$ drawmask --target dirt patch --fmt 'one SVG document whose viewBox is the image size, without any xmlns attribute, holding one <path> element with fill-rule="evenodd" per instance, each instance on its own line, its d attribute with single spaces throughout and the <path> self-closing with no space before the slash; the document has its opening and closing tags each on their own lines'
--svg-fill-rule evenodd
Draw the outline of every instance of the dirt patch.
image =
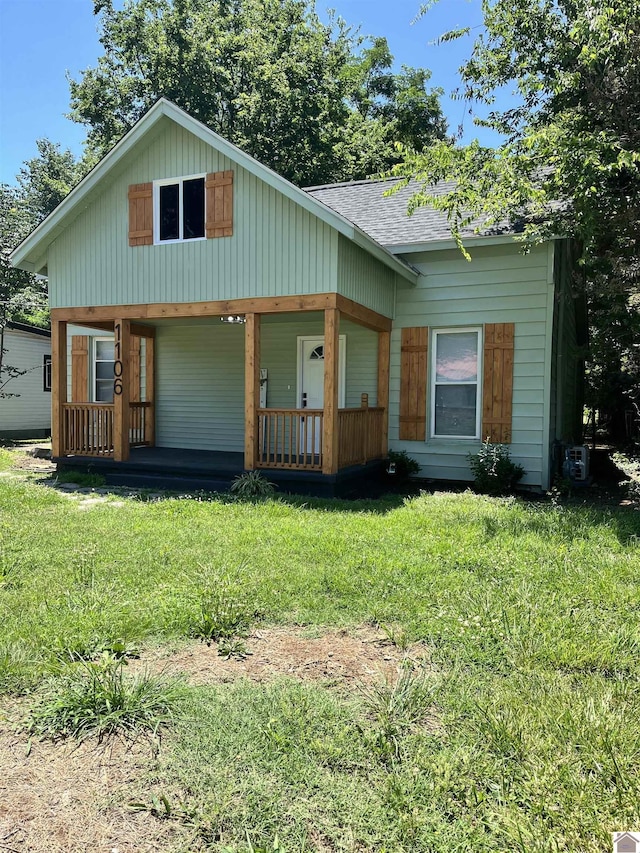
<svg viewBox="0 0 640 853">
<path fill-rule="evenodd" d="M 20 454 L 15 454 L 12 464 L 12 468 L 17 471 L 47 475 L 55 473 L 56 469 L 56 465 L 49 460 Z"/>
<path fill-rule="evenodd" d="M 323 681 L 338 687 L 349 687 L 356 683 L 367 683 L 396 677 L 403 660 L 408 656 L 419 658 L 424 656 L 424 646 L 416 646 L 403 651 L 391 643 L 384 635 L 372 628 L 362 628 L 353 632 L 333 631 L 317 636 L 309 636 L 304 628 L 289 628 L 257 629 L 243 642 L 249 654 L 243 659 L 232 658 L 226 659 L 219 655 L 216 644 L 194 642 L 170 654 L 163 650 L 144 654 L 132 667 L 132 671 L 143 668 L 151 672 L 162 672 L 168 675 L 182 675 L 193 685 L 227 682 L 242 678 L 263 682 L 282 676 L 306 680 Z"/>
<path fill-rule="evenodd" d="M 91 740 L 81 744 L 54 744 L 36 741 L 30 744 L 24 735 L 18 735 L 0 719 L 0 851 L 13 853 L 87 853 L 135 853 L 167 850 L 179 827 L 156 820 L 147 813 L 135 813 L 127 809 L 127 803 L 133 799 L 148 799 L 148 789 L 142 787 L 142 780 L 153 766 L 154 758 L 150 742 L 141 741 L 131 746 L 117 740 L 103 746 Z"/>
<path fill-rule="evenodd" d="M 133 802 L 149 802 L 154 792 L 152 782 L 156 759 L 151 741 L 141 740 L 132 744 L 113 739 L 101 746 L 92 740 L 77 744 L 29 741 L 24 733 L 16 733 L 15 721 L 26 713 L 26 707 L 20 703 L 0 709 L 0 853 L 138 853 L 169 850 L 175 844 L 187 844 L 192 830 L 176 821 L 159 821 L 147 811 L 133 811 L 126 806 Z M 395 679 L 404 658 L 422 659 L 426 651 L 421 645 L 402 651 L 374 628 L 361 628 L 355 631 L 332 631 L 314 637 L 302 628 L 267 628 L 255 631 L 245 642 L 250 655 L 241 660 L 220 657 L 216 646 L 194 642 L 177 650 L 158 649 L 144 652 L 140 660 L 131 661 L 129 673 L 144 670 L 182 676 L 194 686 L 246 678 L 259 683 L 281 676 L 318 681 L 334 688 L 346 690 L 384 678 Z"/>
</svg>

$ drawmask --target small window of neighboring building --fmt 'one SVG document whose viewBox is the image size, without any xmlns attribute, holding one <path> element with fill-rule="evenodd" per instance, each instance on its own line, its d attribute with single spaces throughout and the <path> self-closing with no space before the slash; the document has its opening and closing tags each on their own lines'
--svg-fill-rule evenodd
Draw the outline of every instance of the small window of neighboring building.
<svg viewBox="0 0 640 853">
<path fill-rule="evenodd" d="M 93 375 L 93 396 L 95 402 L 113 403 L 114 374 L 114 343 L 113 339 L 106 339 L 94 338 L 94 344 Z"/>
<path fill-rule="evenodd" d="M 431 436 L 439 438 L 459 438 L 480 439 L 480 422 L 481 328 L 440 329 L 433 331 L 431 399 Z"/>
<path fill-rule="evenodd" d="M 205 176 L 157 181 L 154 184 L 154 203 L 155 243 L 174 242 L 205 238 Z"/>
<path fill-rule="evenodd" d="M 52 374 L 51 355 L 49 354 L 43 356 L 43 392 L 51 392 L 52 382 Z"/>
</svg>

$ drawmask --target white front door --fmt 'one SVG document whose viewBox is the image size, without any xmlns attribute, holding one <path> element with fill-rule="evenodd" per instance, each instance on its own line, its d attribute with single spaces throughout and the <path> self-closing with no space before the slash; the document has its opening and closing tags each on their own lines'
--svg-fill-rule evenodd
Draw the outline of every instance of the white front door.
<svg viewBox="0 0 640 853">
<path fill-rule="evenodd" d="M 324 404 L 324 336 L 298 337 L 298 368 L 297 407 L 303 409 L 322 409 Z M 301 425 L 301 450 L 306 443 L 306 452 L 320 453 L 322 439 L 319 415 L 307 417 Z M 340 407 L 345 407 L 346 335 L 340 335 L 338 356 L 339 368 L 338 398 Z M 317 422 L 313 425 L 307 422 L 313 417 Z"/>
</svg>

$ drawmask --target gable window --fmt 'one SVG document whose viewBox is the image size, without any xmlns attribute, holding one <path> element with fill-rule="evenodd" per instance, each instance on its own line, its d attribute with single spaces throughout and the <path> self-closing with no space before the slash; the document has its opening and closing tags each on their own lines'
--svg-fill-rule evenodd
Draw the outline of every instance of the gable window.
<svg viewBox="0 0 640 853">
<path fill-rule="evenodd" d="M 154 205 L 156 213 L 153 220 L 156 224 L 155 243 L 182 241 L 205 238 L 205 176 L 197 176 L 186 178 L 157 181 L 154 185 Z"/>
<path fill-rule="evenodd" d="M 113 403 L 114 376 L 114 343 L 113 339 L 106 339 L 94 338 L 93 381 L 93 398 L 95 402 Z"/>
<path fill-rule="evenodd" d="M 479 380 L 481 373 L 481 329 L 457 329 L 435 330 L 433 334 L 433 346 L 431 394 L 431 433 L 432 437 L 478 439 L 480 435 L 480 407 Z"/>
<path fill-rule="evenodd" d="M 43 356 L 43 392 L 51 392 L 52 384 L 52 364 L 51 360 L 52 358 L 50 354 L 48 354 Z"/>
</svg>

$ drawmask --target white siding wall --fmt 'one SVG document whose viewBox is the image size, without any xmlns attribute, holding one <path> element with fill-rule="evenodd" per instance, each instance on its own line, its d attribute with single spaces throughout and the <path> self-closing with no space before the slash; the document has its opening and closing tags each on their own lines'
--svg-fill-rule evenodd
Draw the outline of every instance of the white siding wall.
<svg viewBox="0 0 640 853">
<path fill-rule="evenodd" d="M 43 391 L 43 357 L 51 354 L 51 338 L 7 328 L 4 341 L 6 352 L 4 360 L 6 364 L 29 372 L 10 381 L 6 388 L 6 393 L 13 393 L 20 396 L 0 398 L 0 434 L 38 432 L 51 429 L 51 393 Z"/>
<path fill-rule="evenodd" d="M 406 258 L 423 272 L 417 288 L 399 287 L 397 293 L 397 308 L 392 335 L 392 351 L 390 385 L 390 446 L 396 450 L 405 450 L 420 462 L 423 476 L 455 480 L 471 480 L 467 454 L 477 452 L 478 441 L 434 439 L 427 434 L 427 442 L 399 441 L 400 337 L 402 327 L 427 326 L 431 329 L 508 322 L 515 323 L 512 458 L 526 469 L 524 485 L 547 487 L 549 416 L 550 352 L 553 312 L 553 283 L 549 247 L 537 247 L 525 256 L 516 245 L 497 245 L 472 250 L 472 262 L 466 262 L 458 251 L 443 251 L 410 255 Z M 431 385 L 428 386 L 427 423 L 429 428 Z M 433 353 L 430 339 L 429 359 Z"/>
</svg>

